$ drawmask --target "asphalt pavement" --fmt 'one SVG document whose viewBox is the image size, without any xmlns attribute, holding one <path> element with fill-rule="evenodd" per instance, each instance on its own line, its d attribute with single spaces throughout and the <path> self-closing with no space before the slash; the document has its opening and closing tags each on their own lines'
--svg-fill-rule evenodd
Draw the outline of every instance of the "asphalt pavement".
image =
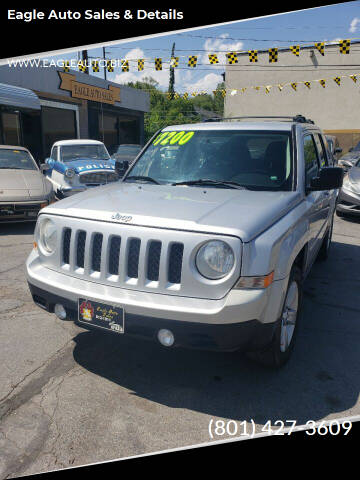
<svg viewBox="0 0 360 480">
<path fill-rule="evenodd" d="M 360 385 L 360 311 L 359 298 L 360 276 L 360 221 L 335 218 L 333 241 L 330 257 L 326 262 L 316 262 L 306 282 L 298 341 L 290 362 L 280 371 L 267 370 L 237 353 L 216 353 L 164 348 L 154 344 L 115 335 L 87 331 L 68 321 L 62 321 L 33 304 L 25 279 L 25 260 L 32 247 L 33 224 L 0 225 L 0 479 L 36 473 L 202 443 L 209 441 L 209 422 L 218 420 L 253 423 L 259 433 L 268 420 L 294 420 L 299 425 L 311 420 L 317 421 L 360 415 L 359 389 Z M 220 432 L 214 441 L 231 437 Z"/>
</svg>

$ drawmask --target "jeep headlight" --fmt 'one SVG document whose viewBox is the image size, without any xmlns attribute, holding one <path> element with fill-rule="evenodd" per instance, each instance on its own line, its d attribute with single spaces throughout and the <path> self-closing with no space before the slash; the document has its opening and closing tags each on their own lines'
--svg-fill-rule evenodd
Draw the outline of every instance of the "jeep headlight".
<svg viewBox="0 0 360 480">
<path fill-rule="evenodd" d="M 65 176 L 69 178 L 73 178 L 74 177 L 76 173 L 74 169 L 70 168 L 65 171 Z"/>
<path fill-rule="evenodd" d="M 55 223 L 51 219 L 46 218 L 41 222 L 39 232 L 39 242 L 45 251 L 50 254 L 54 252 L 56 248 L 57 242 L 57 231 Z"/>
<path fill-rule="evenodd" d="M 233 268 L 235 261 L 234 253 L 231 247 L 223 241 L 216 240 L 214 241 L 210 241 L 204 244 L 199 250 L 196 256 L 196 266 L 201 275 L 209 279 L 216 280 L 225 277 Z"/>
</svg>

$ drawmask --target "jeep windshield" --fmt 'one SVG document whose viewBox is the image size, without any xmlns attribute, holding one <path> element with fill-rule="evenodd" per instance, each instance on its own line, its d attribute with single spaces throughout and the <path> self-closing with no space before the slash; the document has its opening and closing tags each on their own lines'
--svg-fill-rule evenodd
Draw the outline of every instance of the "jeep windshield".
<svg viewBox="0 0 360 480">
<path fill-rule="evenodd" d="M 87 145 L 65 145 L 61 146 L 61 161 L 66 162 L 72 161 L 75 159 L 80 159 L 103 160 L 109 160 L 110 157 L 104 145 L 94 144 L 89 144 Z"/>
<path fill-rule="evenodd" d="M 293 168 L 291 138 L 291 132 L 284 131 L 214 130 L 163 131 L 157 136 L 146 149 L 124 179 L 124 181 L 146 181 L 146 177 L 151 179 L 151 183 L 178 185 L 197 187 L 206 185 L 215 188 L 227 188 L 231 185 L 258 190 L 292 190 L 293 178 Z"/>
</svg>

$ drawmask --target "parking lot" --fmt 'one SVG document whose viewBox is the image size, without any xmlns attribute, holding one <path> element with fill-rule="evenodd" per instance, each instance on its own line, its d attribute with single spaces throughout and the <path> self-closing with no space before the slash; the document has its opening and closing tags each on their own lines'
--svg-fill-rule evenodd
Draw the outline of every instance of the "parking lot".
<svg viewBox="0 0 360 480">
<path fill-rule="evenodd" d="M 254 364 L 242 355 L 165 349 L 154 344 L 137 341 L 121 336 L 88 332 L 67 321 L 61 321 L 34 305 L 26 284 L 24 262 L 32 247 L 33 224 L 0 225 L 0 479 L 195 444 L 209 441 L 208 425 L 211 419 L 255 421 L 258 431 L 269 420 L 296 420 L 298 424 L 313 420 L 360 415 L 359 391 L 360 381 L 359 342 L 360 337 L 359 304 L 360 270 L 360 222 L 335 217 L 332 251 L 329 260 L 324 263 L 317 262 L 305 284 L 304 302 L 297 346 L 289 363 L 281 371 L 271 371 Z"/>
</svg>

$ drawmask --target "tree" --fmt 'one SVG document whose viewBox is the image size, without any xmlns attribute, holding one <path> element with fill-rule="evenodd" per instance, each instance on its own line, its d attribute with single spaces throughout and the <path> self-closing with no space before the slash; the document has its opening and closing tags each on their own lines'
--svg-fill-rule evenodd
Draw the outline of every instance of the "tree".
<svg viewBox="0 0 360 480">
<path fill-rule="evenodd" d="M 165 93 L 158 89 L 158 83 L 152 77 L 147 77 L 140 81 L 127 83 L 130 87 L 146 90 L 150 95 L 150 111 L 145 114 L 145 137 L 147 141 L 150 138 L 160 129 L 170 125 L 199 122 L 201 120 L 200 116 L 196 113 L 193 103 L 191 101 L 180 98 L 170 100 Z"/>
</svg>

